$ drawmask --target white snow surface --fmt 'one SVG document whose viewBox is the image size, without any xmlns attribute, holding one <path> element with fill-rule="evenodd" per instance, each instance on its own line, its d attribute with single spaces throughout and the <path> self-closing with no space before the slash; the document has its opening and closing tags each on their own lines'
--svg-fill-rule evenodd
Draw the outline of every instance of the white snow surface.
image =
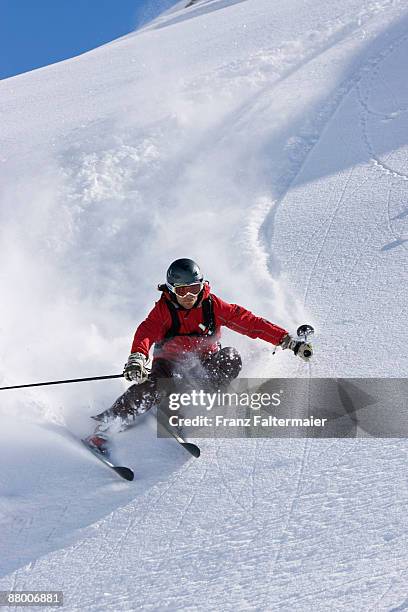
<svg viewBox="0 0 408 612">
<path fill-rule="evenodd" d="M 303 321 L 316 326 L 315 353 L 311 366 L 281 352 L 273 356 L 269 345 L 227 332 L 224 341 L 243 352 L 245 376 L 402 377 L 408 374 L 406 350 L 408 214 L 408 82 L 406 74 L 408 12 L 404 0 L 198 0 L 193 4 L 162 2 L 166 12 L 135 33 L 76 58 L 0 82 L 1 386 L 35 381 L 119 373 L 127 357 L 135 327 L 150 310 L 169 261 L 190 256 L 202 265 L 215 293 L 227 301 L 237 302 L 292 331 Z M 90 416 L 105 409 L 126 388 L 123 382 L 111 381 L 2 392 L 0 407 L 0 590 L 64 590 L 66 610 L 408 610 L 406 440 L 391 439 L 201 440 L 202 456 L 194 461 L 172 440 L 157 440 L 153 418 L 149 414 L 133 429 L 117 435 L 114 448 L 122 463 L 136 469 L 134 483 L 123 483 L 81 447 L 77 437 L 91 431 Z"/>
</svg>

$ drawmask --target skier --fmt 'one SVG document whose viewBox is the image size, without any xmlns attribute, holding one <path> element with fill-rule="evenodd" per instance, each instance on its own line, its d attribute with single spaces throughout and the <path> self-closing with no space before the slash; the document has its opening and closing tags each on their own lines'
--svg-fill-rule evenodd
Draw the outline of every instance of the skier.
<svg viewBox="0 0 408 612">
<path fill-rule="evenodd" d="M 200 382 L 205 382 L 217 388 L 227 385 L 238 376 L 242 366 L 241 356 L 234 347 L 220 347 L 220 328 L 224 326 L 252 338 L 260 338 L 283 349 L 290 349 L 299 357 L 307 361 L 312 355 L 311 344 L 292 338 L 286 330 L 254 314 L 241 306 L 227 303 L 212 293 L 197 263 L 190 259 L 183 258 L 173 262 L 168 269 L 165 283 L 157 288 L 163 293 L 145 320 L 140 324 L 135 333 L 130 355 L 124 368 L 124 377 L 133 384 L 114 403 L 109 409 L 93 417 L 99 423 L 94 433 L 87 438 L 88 443 L 102 452 L 107 446 L 111 431 L 125 428 L 136 416 L 145 413 L 160 400 L 156 382 L 161 378 L 187 378 Z M 151 373 L 148 366 L 150 348 L 154 345 Z"/>
</svg>

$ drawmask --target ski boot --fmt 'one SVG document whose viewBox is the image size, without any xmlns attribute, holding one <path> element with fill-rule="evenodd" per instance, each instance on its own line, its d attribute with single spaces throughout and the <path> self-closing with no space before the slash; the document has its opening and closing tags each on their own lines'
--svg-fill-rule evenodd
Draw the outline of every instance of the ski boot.
<svg viewBox="0 0 408 612">
<path fill-rule="evenodd" d="M 90 447 L 104 455 L 108 455 L 108 446 L 109 438 L 105 433 L 101 432 L 95 432 L 89 436 L 84 440 Z"/>
</svg>

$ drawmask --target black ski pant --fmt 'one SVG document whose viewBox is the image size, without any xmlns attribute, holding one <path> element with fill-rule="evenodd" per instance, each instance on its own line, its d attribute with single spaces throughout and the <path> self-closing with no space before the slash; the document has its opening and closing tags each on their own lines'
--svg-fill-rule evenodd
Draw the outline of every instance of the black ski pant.
<svg viewBox="0 0 408 612">
<path fill-rule="evenodd" d="M 130 386 L 114 403 L 109 409 L 93 417 L 96 421 L 107 422 L 119 417 L 124 421 L 128 421 L 146 412 L 163 399 L 158 390 L 158 380 L 163 379 L 180 379 L 183 383 L 186 382 L 192 386 L 203 385 L 209 385 L 215 389 L 225 386 L 239 375 L 242 365 L 242 361 L 240 355 L 236 349 L 231 347 L 225 347 L 203 359 L 191 367 L 186 367 L 175 362 L 159 358 L 153 360 L 152 370 L 148 380 L 143 383 Z"/>
</svg>

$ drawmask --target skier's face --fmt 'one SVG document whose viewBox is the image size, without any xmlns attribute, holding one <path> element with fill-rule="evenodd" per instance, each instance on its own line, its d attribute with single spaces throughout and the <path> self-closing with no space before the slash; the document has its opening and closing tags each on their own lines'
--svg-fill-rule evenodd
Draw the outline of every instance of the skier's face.
<svg viewBox="0 0 408 612">
<path fill-rule="evenodd" d="M 198 296 L 190 294 L 187 294 L 187 295 L 183 297 L 176 294 L 176 298 L 178 302 L 183 308 L 190 309 L 195 305 Z"/>
</svg>

